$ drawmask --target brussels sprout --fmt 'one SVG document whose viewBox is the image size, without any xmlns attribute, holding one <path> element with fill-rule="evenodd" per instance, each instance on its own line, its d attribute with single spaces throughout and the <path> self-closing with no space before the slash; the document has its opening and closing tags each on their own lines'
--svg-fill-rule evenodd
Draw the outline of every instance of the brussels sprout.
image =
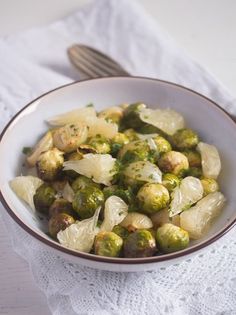
<svg viewBox="0 0 236 315">
<path fill-rule="evenodd" d="M 66 160 L 69 161 L 77 161 L 82 159 L 83 158 L 83 154 L 81 152 L 77 151 L 71 153 L 70 152 L 67 156 Z M 68 177 L 72 178 L 73 179 L 77 177 L 78 175 L 78 173 L 72 170 L 66 170 L 68 171 L 64 171 Z"/>
<path fill-rule="evenodd" d="M 89 139 L 88 144 L 92 146 L 96 151 L 96 153 L 103 154 L 109 153 L 111 151 L 111 147 L 109 141 L 109 140 L 104 137 L 98 135 Z"/>
<path fill-rule="evenodd" d="M 141 110 L 147 107 L 146 106 L 146 105 L 142 103 L 133 103 L 135 104 L 130 104 L 124 111 L 124 116 L 122 120 L 122 123 L 128 128 L 138 128 L 142 126 L 143 124 L 139 116 Z"/>
<path fill-rule="evenodd" d="M 159 129 L 156 127 L 152 125 L 148 124 L 146 124 L 146 123 L 142 125 L 138 130 L 139 133 L 144 134 L 152 134 L 157 133 L 159 134 L 161 132 L 160 129 Z"/>
<path fill-rule="evenodd" d="M 130 233 L 129 232 L 126 228 L 119 225 L 117 225 L 113 227 L 112 232 L 116 234 L 122 238 L 124 240 L 128 238 L 126 237 L 128 237 Z"/>
<path fill-rule="evenodd" d="M 196 178 L 201 178 L 203 174 L 202 169 L 198 167 L 192 167 L 187 170 L 185 175 L 187 176 L 198 177 Z"/>
<path fill-rule="evenodd" d="M 201 182 L 203 187 L 204 192 L 204 196 L 209 195 L 207 194 L 212 193 L 218 191 L 219 191 L 219 186 L 216 180 L 215 179 L 207 178 L 203 178 L 202 180 L 201 178 Z"/>
<path fill-rule="evenodd" d="M 166 187 L 169 192 L 172 192 L 174 189 L 175 188 L 179 185 L 180 181 L 180 180 L 176 175 L 169 173 L 167 173 L 163 175 L 162 180 L 162 185 Z"/>
<path fill-rule="evenodd" d="M 75 222 L 74 218 L 68 214 L 64 213 L 58 213 L 50 218 L 49 223 L 49 234 L 54 238 L 56 238 L 59 231 L 64 230 L 69 226 Z"/>
<path fill-rule="evenodd" d="M 37 211 L 48 214 L 48 211 L 50 207 L 53 203 L 56 198 L 56 191 L 49 185 L 45 183 L 44 183 L 37 189 L 35 194 L 33 198 L 35 207 Z"/>
<path fill-rule="evenodd" d="M 96 209 L 104 203 L 104 196 L 101 190 L 97 188 L 92 186 L 88 186 L 76 192 L 75 195 L 74 199 L 72 203 L 73 208 L 82 220 L 83 219 L 89 218 L 94 215 Z"/>
<path fill-rule="evenodd" d="M 121 107 L 115 106 L 114 107 L 110 107 L 100 112 L 98 115 L 99 118 L 103 118 L 114 123 L 120 124 L 119 123 L 123 116 L 123 109 Z"/>
<path fill-rule="evenodd" d="M 175 175 L 179 176 L 183 176 L 188 169 L 189 167 L 189 165 L 187 157 L 183 154 L 179 152 L 174 151 L 171 151 L 164 153 L 159 160 L 158 163 L 159 166 L 162 171 L 168 173 L 172 173 Z"/>
<path fill-rule="evenodd" d="M 64 160 L 63 153 L 56 148 L 54 148 L 40 154 L 36 164 L 38 176 L 43 180 L 47 181 L 51 181 L 56 179 L 59 175 L 62 169 Z"/>
<path fill-rule="evenodd" d="M 132 193 L 130 189 L 125 189 L 121 188 L 117 185 L 111 185 L 113 186 L 105 187 L 103 190 L 104 196 L 106 201 L 110 196 L 114 195 L 119 197 L 125 201 L 127 203 L 131 203 L 133 198 Z"/>
<path fill-rule="evenodd" d="M 72 183 L 71 186 L 75 193 L 76 192 L 79 190 L 83 189 L 87 187 L 94 187 L 100 189 L 100 185 L 94 182 L 93 181 L 93 180 L 85 176 L 81 175 L 80 176 L 75 179 Z M 77 175 L 78 176 L 78 172 Z"/>
<path fill-rule="evenodd" d="M 148 161 L 146 160 L 153 162 L 155 159 L 153 150 L 150 149 L 150 146 L 147 141 L 138 140 L 138 141 L 131 142 L 123 146 L 123 148 L 119 151 L 118 158 L 122 160 L 120 161 L 125 164 L 127 163 L 131 163 L 137 161 Z"/>
<path fill-rule="evenodd" d="M 157 147 L 157 150 L 159 154 L 164 154 L 162 153 L 168 152 L 172 150 L 171 144 L 163 137 L 158 135 L 159 136 L 154 137 L 153 139 Z"/>
<path fill-rule="evenodd" d="M 51 217 L 56 215 L 60 213 L 64 213 L 72 216 L 73 215 L 73 211 L 72 204 L 68 201 L 62 198 L 58 199 L 56 199 L 52 204 L 49 209 L 49 216 Z"/>
<path fill-rule="evenodd" d="M 142 188 L 138 191 L 137 198 L 137 199 L 140 211 L 145 213 L 147 214 L 151 214 L 155 213 L 161 209 L 166 207 L 168 204 L 170 199 L 168 190 L 163 186 L 164 185 L 159 184 L 148 183 L 141 187 Z"/>
<path fill-rule="evenodd" d="M 181 152 L 187 157 L 189 164 L 190 167 L 201 167 L 201 157 L 200 153 L 194 150 L 188 150 Z"/>
<path fill-rule="evenodd" d="M 192 130 L 190 129 L 185 128 L 178 130 L 172 137 L 172 143 L 174 147 L 180 150 L 182 150 L 191 149 L 196 147 L 199 141 L 198 135 Z"/>
<path fill-rule="evenodd" d="M 123 243 L 123 241 L 121 237 L 113 232 L 101 232 L 99 233 L 98 233 L 95 239 L 94 246 L 95 254 L 100 256 L 113 257 L 119 257 L 122 249 Z"/>
<path fill-rule="evenodd" d="M 112 139 L 111 148 L 111 154 L 116 156 L 120 149 L 126 144 L 128 144 L 130 140 L 129 139 L 124 133 L 119 133 L 121 132 L 117 133 L 115 137 Z"/>
<path fill-rule="evenodd" d="M 123 131 L 123 134 L 128 137 L 129 141 L 132 141 L 139 140 L 138 134 L 137 133 L 134 129 L 130 128 L 131 129 L 127 129 Z"/>
<path fill-rule="evenodd" d="M 164 253 L 168 253 L 181 250 L 185 248 L 189 245 L 189 236 L 188 232 L 170 223 L 167 223 L 157 229 L 156 237 L 158 249 L 159 247 Z"/>
<path fill-rule="evenodd" d="M 135 232 L 130 234 L 124 243 L 124 256 L 128 258 L 137 258 L 153 256 L 155 253 L 157 249 L 156 248 L 156 242 L 151 232 L 145 229 L 140 229 Z"/>
</svg>

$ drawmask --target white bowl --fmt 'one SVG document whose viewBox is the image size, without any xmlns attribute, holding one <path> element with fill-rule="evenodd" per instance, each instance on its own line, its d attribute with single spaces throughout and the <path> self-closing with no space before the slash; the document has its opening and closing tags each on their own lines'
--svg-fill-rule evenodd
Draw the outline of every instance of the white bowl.
<svg viewBox="0 0 236 315">
<path fill-rule="evenodd" d="M 236 170 L 235 166 L 236 150 L 236 124 L 216 103 L 195 92 L 181 86 L 167 82 L 153 79 L 133 77 L 113 77 L 77 82 L 58 88 L 43 95 L 26 106 L 11 120 L 2 133 L 0 139 L 0 155 L 1 159 L 0 170 L 0 198 L 6 210 L 17 223 L 40 242 L 49 250 L 55 251 L 60 255 L 72 261 L 88 266 L 99 269 L 115 271 L 142 271 L 175 263 L 181 259 L 186 259 L 202 250 L 206 249 L 212 243 L 224 235 L 236 223 L 236 214 L 235 210 L 236 200 L 235 188 L 236 184 Z M 217 219 L 205 237 L 198 241 L 192 242 L 189 248 L 181 251 L 160 256 L 135 259 L 109 258 L 73 251 L 60 245 L 45 234 L 46 227 L 38 217 L 30 212 L 24 203 L 20 201 L 10 188 L 8 184 L 10 180 L 21 173 L 21 167 L 23 159 L 22 150 L 23 146 L 33 146 L 41 134 L 45 132 L 47 127 L 45 120 L 50 117 L 79 107 L 83 107 L 87 104 L 93 102 L 97 111 L 116 104 L 142 101 L 151 107 L 172 108 L 181 113 L 185 118 L 188 126 L 197 131 L 201 138 L 206 142 L 216 145 L 219 150 L 222 160 L 222 170 L 219 181 L 221 189 L 227 199 L 227 204 L 222 213 Z"/>
</svg>

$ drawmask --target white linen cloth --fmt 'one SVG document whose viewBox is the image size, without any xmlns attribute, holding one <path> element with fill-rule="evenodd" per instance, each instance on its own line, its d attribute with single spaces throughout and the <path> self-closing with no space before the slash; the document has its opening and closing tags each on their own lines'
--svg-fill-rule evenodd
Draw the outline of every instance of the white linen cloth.
<svg viewBox="0 0 236 315">
<path fill-rule="evenodd" d="M 191 60 L 145 12 L 134 2 L 126 0 L 97 0 L 65 19 L 45 27 L 31 30 L 12 36 L 0 39 L 0 125 L 1 129 L 14 114 L 25 104 L 46 91 L 79 78 L 77 71 L 70 65 L 66 52 L 67 47 L 75 43 L 87 44 L 99 49 L 108 54 L 123 65 L 125 69 L 134 75 L 142 75 L 176 82 L 202 93 L 220 104 L 227 110 L 236 113 L 236 100 L 206 70 Z M 28 262 L 36 283 L 47 296 L 49 306 L 53 315 L 95 314 L 130 315 L 156 314 L 187 315 L 204 314 L 231 315 L 236 314 L 236 229 L 234 229 L 209 249 L 204 255 L 200 255 L 176 265 L 149 272 L 124 274 L 100 271 L 69 263 L 44 249 L 42 245 L 27 234 L 13 222 L 1 208 L 2 216 L 11 233 L 15 250 Z"/>
</svg>

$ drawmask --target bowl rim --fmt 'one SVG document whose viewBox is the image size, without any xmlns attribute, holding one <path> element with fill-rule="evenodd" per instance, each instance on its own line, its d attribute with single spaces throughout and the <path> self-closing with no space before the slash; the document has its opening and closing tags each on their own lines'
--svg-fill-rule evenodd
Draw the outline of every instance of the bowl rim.
<svg viewBox="0 0 236 315">
<path fill-rule="evenodd" d="M 121 264 L 126 265 L 155 263 L 173 260 L 196 252 L 206 247 L 219 239 L 224 235 L 232 228 L 236 225 L 236 217 L 220 230 L 208 239 L 198 244 L 192 246 L 183 250 L 167 254 L 148 257 L 140 258 L 115 258 L 99 256 L 94 254 L 86 253 L 67 248 L 56 242 L 43 237 L 31 228 L 16 215 L 8 204 L 6 199 L 4 197 L 0 186 L 0 201 L 3 205 L 5 209 L 14 221 L 24 230 L 42 243 L 54 249 L 67 254 L 96 262 L 112 264 Z M 113 76 L 109 77 L 105 77 L 75 81 L 58 87 L 43 94 L 31 101 L 16 113 L 5 126 L 0 135 L 0 146 L 5 133 L 17 117 L 27 108 L 37 101 L 43 98 L 53 92 L 72 85 L 82 84 L 89 81 L 106 80 L 120 79 L 141 80 L 158 82 L 173 86 L 174 87 L 186 90 L 208 101 L 213 107 L 217 107 L 228 120 L 236 127 L 236 123 L 229 113 L 218 104 L 209 98 L 189 88 L 179 84 L 164 80 L 142 76 Z"/>
</svg>

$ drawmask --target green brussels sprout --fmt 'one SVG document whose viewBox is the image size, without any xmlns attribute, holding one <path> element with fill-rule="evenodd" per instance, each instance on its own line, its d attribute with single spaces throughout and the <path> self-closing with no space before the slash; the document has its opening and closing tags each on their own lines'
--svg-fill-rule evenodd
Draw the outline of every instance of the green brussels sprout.
<svg viewBox="0 0 236 315">
<path fill-rule="evenodd" d="M 182 152 L 187 158 L 189 163 L 189 166 L 192 167 L 201 167 L 201 157 L 200 153 L 194 150 L 186 150 Z"/>
<path fill-rule="evenodd" d="M 209 194 L 214 192 L 219 191 L 219 186 L 216 180 L 211 178 L 202 178 L 201 181 L 203 188 L 204 192 L 204 196 L 208 195 Z"/>
<path fill-rule="evenodd" d="M 159 129 L 156 127 L 152 125 L 144 123 L 138 130 L 139 133 L 144 134 L 151 134 L 158 133 L 158 134 L 160 133 L 160 129 Z"/>
<path fill-rule="evenodd" d="M 52 205 L 56 198 L 56 191 L 49 185 L 45 183 L 44 183 L 37 189 L 35 194 L 33 197 L 34 203 L 36 210 L 42 213 L 48 214 L 48 211 L 51 205 Z"/>
<path fill-rule="evenodd" d="M 181 250 L 185 248 L 189 245 L 189 236 L 188 232 L 170 223 L 166 223 L 159 228 L 157 230 L 156 237 L 158 249 L 159 247 L 164 253 L 168 253 Z"/>
<path fill-rule="evenodd" d="M 121 161 L 121 162 L 125 164 L 130 163 L 137 161 L 149 161 L 154 162 L 155 158 L 154 155 L 154 151 L 150 149 L 150 146 L 147 141 L 143 140 L 136 140 L 138 141 L 131 142 L 123 146 L 123 147 L 120 151 L 119 150 L 118 157 Z"/>
<path fill-rule="evenodd" d="M 117 185 L 111 185 L 113 186 L 105 187 L 103 190 L 104 196 L 106 201 L 110 196 L 114 195 L 119 197 L 125 201 L 127 203 L 131 203 L 132 201 L 133 196 L 131 191 L 129 190 L 131 189 L 125 189 L 121 188 Z"/>
<path fill-rule="evenodd" d="M 193 130 L 185 128 L 181 129 L 179 129 L 171 138 L 173 146 L 178 149 L 182 151 L 182 150 L 191 149 L 196 147 L 199 141 L 198 135 Z"/>
<path fill-rule="evenodd" d="M 124 111 L 124 115 L 122 120 L 122 124 L 123 124 L 128 128 L 136 128 L 134 129 L 141 127 L 143 124 L 142 120 L 141 120 L 139 115 L 142 109 L 146 108 L 146 105 L 142 103 L 133 103 L 135 104 L 130 104 Z"/>
<path fill-rule="evenodd" d="M 46 181 L 52 181 L 56 179 L 59 176 L 63 166 L 64 161 L 63 152 L 62 152 L 56 148 L 54 148 L 40 154 L 36 164 L 38 176 L 43 180 Z"/>
<path fill-rule="evenodd" d="M 189 167 L 189 165 L 187 157 L 183 154 L 179 152 L 175 151 L 170 151 L 163 154 L 158 161 L 158 165 L 163 172 L 168 173 L 172 173 L 177 176 L 182 176 L 185 174 Z"/>
<path fill-rule="evenodd" d="M 103 154 L 105 154 L 110 153 L 111 149 L 110 143 L 108 139 L 99 135 L 96 136 L 89 139 L 88 144 L 89 145 L 95 149 L 96 151 L 96 153 Z"/>
<path fill-rule="evenodd" d="M 155 213 L 164 208 L 168 205 L 170 198 L 168 190 L 161 184 L 152 183 L 148 183 L 143 186 L 139 190 L 137 195 L 137 199 L 140 211 L 147 214 L 151 214 Z"/>
<path fill-rule="evenodd" d="M 158 135 L 159 136 L 154 137 L 153 139 L 157 147 L 157 150 L 159 154 L 164 154 L 162 153 L 168 152 L 172 150 L 171 144 L 163 137 Z"/>
<path fill-rule="evenodd" d="M 124 240 L 128 238 L 126 237 L 128 237 L 130 233 L 126 228 L 119 225 L 117 225 L 113 227 L 112 232 L 116 234 L 122 238 Z"/>
<path fill-rule="evenodd" d="M 110 257 L 119 257 L 122 249 L 123 243 L 123 241 L 121 237 L 113 232 L 99 232 L 96 237 L 95 239 L 94 246 L 94 250 L 96 255 Z"/>
<path fill-rule="evenodd" d="M 124 145 L 129 143 L 129 138 L 123 133 L 119 133 L 121 132 L 117 133 L 115 137 L 112 139 L 111 148 L 111 153 L 114 157 L 115 156 L 117 155 L 119 151 Z"/>
<path fill-rule="evenodd" d="M 94 215 L 96 209 L 104 203 L 104 197 L 103 192 L 99 189 L 95 187 L 91 186 L 89 186 L 75 192 L 75 196 L 74 199 L 72 203 L 73 208 L 82 220 L 83 219 L 89 218 Z"/>
<path fill-rule="evenodd" d="M 171 192 L 180 184 L 180 180 L 176 175 L 169 173 L 165 173 L 167 174 L 163 174 L 162 181 L 162 185 L 167 188 L 168 191 Z"/>
<path fill-rule="evenodd" d="M 145 229 L 140 229 L 130 234 L 124 243 L 124 257 L 129 258 L 136 258 L 149 257 L 154 255 L 157 250 L 156 246 L 156 242 L 151 232 Z"/>
<path fill-rule="evenodd" d="M 61 199 L 56 199 L 52 204 L 49 209 L 49 216 L 51 217 L 56 215 L 60 213 L 65 213 L 72 216 L 73 215 L 73 211 L 72 204 L 68 201 L 66 199 L 60 198 Z"/>
<path fill-rule="evenodd" d="M 50 218 L 49 223 L 49 232 L 50 236 L 56 239 L 58 231 L 64 230 L 69 226 L 75 222 L 74 218 L 68 214 L 64 213 L 58 213 Z"/>
<path fill-rule="evenodd" d="M 202 171 L 202 169 L 198 167 L 192 167 L 187 170 L 185 175 L 187 176 L 191 176 L 199 178 L 201 178 L 203 174 Z"/>
<path fill-rule="evenodd" d="M 123 134 L 128 137 L 129 141 L 134 141 L 139 140 L 138 134 L 137 133 L 134 129 L 130 128 L 131 129 L 127 129 L 123 131 Z"/>
<path fill-rule="evenodd" d="M 97 183 L 93 182 L 93 180 L 85 176 L 81 175 L 80 176 L 75 179 L 72 183 L 71 186 L 75 193 L 76 192 L 79 190 L 89 187 L 95 187 L 99 189 L 100 189 L 100 185 Z M 78 174 L 76 175 L 78 176 Z"/>
</svg>

